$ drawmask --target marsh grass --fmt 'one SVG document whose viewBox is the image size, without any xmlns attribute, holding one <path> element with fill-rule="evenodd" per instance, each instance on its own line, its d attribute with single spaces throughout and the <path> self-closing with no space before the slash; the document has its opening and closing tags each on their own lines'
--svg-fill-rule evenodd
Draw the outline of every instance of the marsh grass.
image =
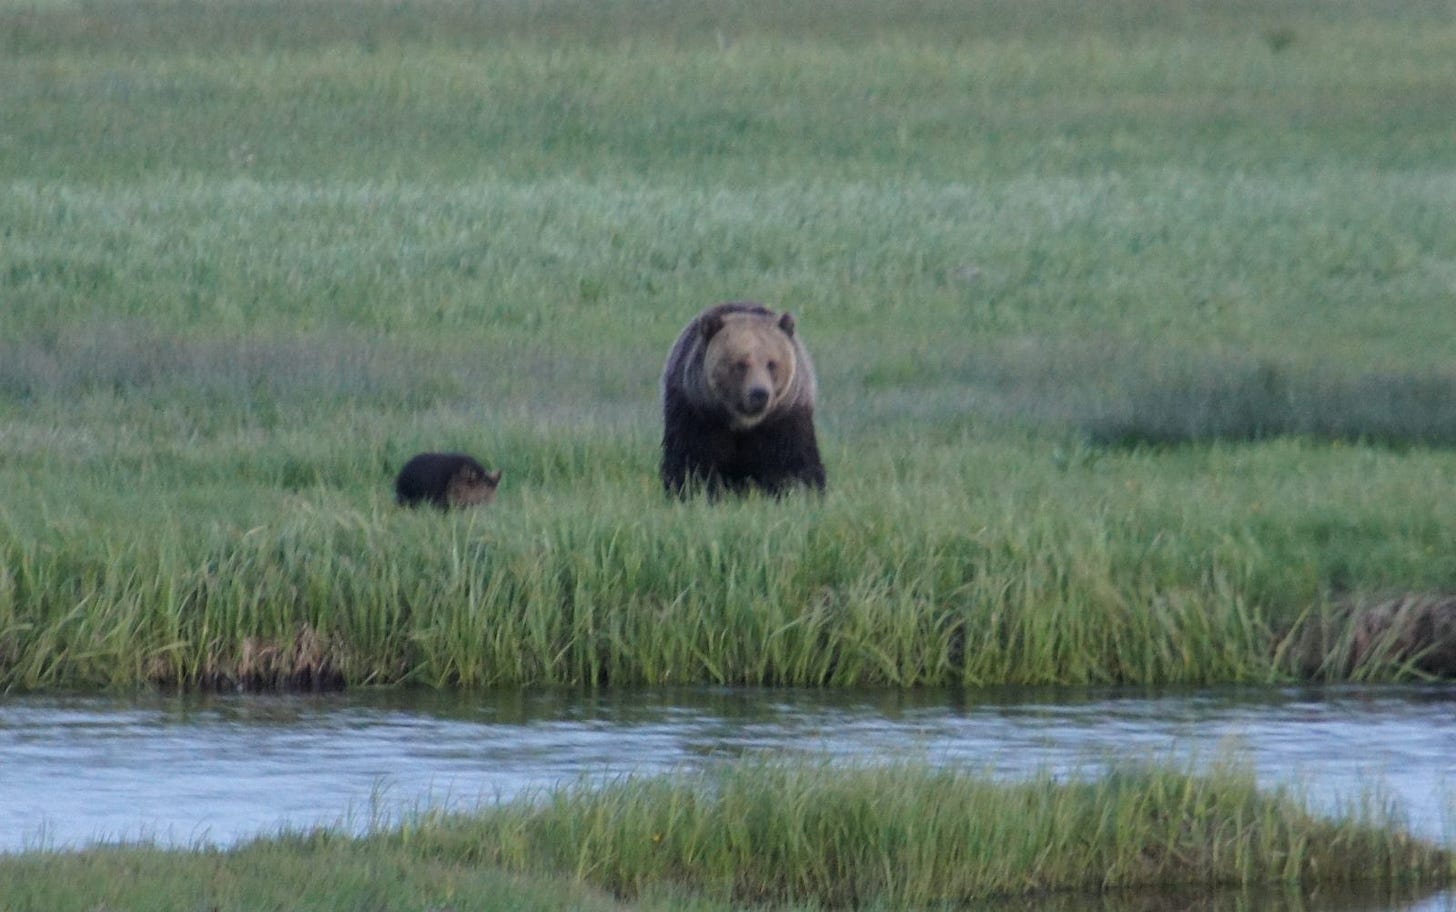
<svg viewBox="0 0 1456 912">
<path fill-rule="evenodd" d="M 205 848 L 172 851 L 138 846 L 98 848 L 74 852 L 34 852 L 19 856 L 0 856 L 6 907 L 17 912 L 42 912 L 61 909 L 106 909 L 187 912 L 201 908 L 238 912 L 268 908 L 285 908 L 302 912 L 349 912 L 363 908 L 454 909 L 460 912 L 551 912 L 567 908 L 593 912 L 617 912 L 623 905 L 600 891 L 562 877 L 518 877 L 493 868 L 442 863 L 411 853 L 390 849 L 372 850 L 341 838 L 282 836 L 227 852 Z M 671 901 L 643 902 L 634 906 L 645 911 L 704 908 L 681 896 Z M 726 905 L 708 907 L 726 912 Z"/>
<path fill-rule="evenodd" d="M 1284 436 L 1304 436 L 1317 439 L 1408 447 L 1419 446 L 1449 448 L 1456 444 L 1456 375 L 1389 372 L 1346 377 L 1329 370 L 1293 370 L 1268 362 L 1255 364 L 1232 359 L 1223 363 L 1196 362 L 1171 369 L 1171 365 L 1126 383 L 1116 401 L 1093 404 L 1075 423 L 1092 443 L 1122 446 L 1185 444 L 1218 440 L 1251 441 Z"/>
<path fill-rule="evenodd" d="M 443 686 L 666 684 L 898 685 L 1272 680 L 1309 668 L 1337 677 L 1346 666 L 1282 647 L 1331 588 L 1450 588 L 1450 566 L 1439 558 L 1453 522 L 1430 495 L 1445 462 L 1439 451 L 1341 450 L 1292 441 L 1193 452 L 1109 451 L 1017 435 L 988 407 L 991 432 L 928 430 L 902 415 L 899 448 L 887 449 L 848 420 L 830 450 L 836 484 L 826 499 L 669 504 L 657 488 L 651 426 L 642 403 L 591 393 L 592 379 L 611 362 L 575 364 L 552 375 L 595 408 L 542 398 L 528 370 L 479 403 L 469 391 L 490 382 L 492 366 L 530 364 L 536 353 L 508 350 L 482 364 L 471 350 L 406 351 L 359 336 L 189 338 L 121 324 L 16 344 L 0 376 L 30 392 L 3 432 L 9 448 L 0 478 L 11 494 L 0 514 L 0 682 L 13 689 L 71 686 L 267 687 L 413 683 Z M 415 450 L 463 449 L 508 472 L 503 497 L 493 508 L 443 517 L 396 510 L 387 493 L 394 470 Z M 898 391 L 866 387 L 861 416 L 895 404 Z"/>
<path fill-rule="evenodd" d="M 1267 680 L 1291 674 L 1291 631 L 1340 596 L 1455 591 L 1449 303 L 1453 284 L 1451 98 L 1456 37 L 1441 3 L 1102 3 L 716 4 L 610 3 L 95 3 L 37 0 L 0 9 L 0 530 L 0 687 L 416 683 L 440 686 L 718 682 L 836 684 Z M 655 482 L 658 374 L 671 339 L 702 305 L 751 297 L 793 310 L 820 372 L 820 427 L 832 482 L 826 499 L 669 504 Z M 506 472 L 498 504 L 471 515 L 404 515 L 388 503 L 390 477 L 415 451 L 461 449 Z"/>
<path fill-rule="evenodd" d="M 861 769 L 742 760 L 710 773 L 565 789 L 468 818 L 444 818 L 383 836 L 426 857 L 498 865 L 515 871 L 568 874 L 629 899 L 655 884 L 673 883 L 724 901 L 838 907 L 917 908 L 1031 894 L 1091 892 L 1174 886 L 1209 888 L 1279 883 L 1306 891 L 1367 881 L 1417 886 L 1449 882 L 1452 864 L 1446 853 L 1413 839 L 1374 809 L 1338 821 L 1315 817 L 1289 794 L 1260 792 L 1249 773 L 1227 764 L 1201 775 L 1154 767 L 1126 767 L 1083 781 L 1060 781 L 1046 775 L 1022 784 L 997 783 L 967 773 L 908 765 Z"/>
<path fill-rule="evenodd" d="M 1357 623 L 1350 614 L 1330 621 L 1329 655 L 1310 660 L 1303 624 L 1331 587 L 1452 586 L 1440 549 L 1453 533 L 1450 515 L 1428 496 L 1445 460 L 1438 451 L 1337 450 L 1297 441 L 1187 452 L 1109 451 L 1015 435 L 989 405 L 992 432 L 929 432 L 901 416 L 902 448 L 886 449 L 848 421 L 830 450 L 836 485 L 826 499 L 669 504 L 654 480 L 654 441 L 643 403 L 592 398 L 592 379 L 611 362 L 575 364 L 552 375 L 596 408 L 543 399 L 528 370 L 479 404 L 469 391 L 490 382 L 492 368 L 530 364 L 537 354 L 501 348 L 495 361 L 460 347 L 414 352 L 359 336 L 190 338 L 119 324 L 15 344 L 1 373 L 28 402 L 5 427 L 7 506 L 0 514 L 0 681 L 14 689 L 72 686 L 299 687 L 405 683 L 464 687 L 689 683 L 902 686 L 1003 683 L 1203 682 L 1352 674 L 1336 654 Z M 414 450 L 462 448 L 507 471 L 505 494 L 491 509 L 442 517 L 397 510 L 388 499 L 391 475 Z M 863 412 L 892 406 L 899 392 L 866 387 Z M 1396 677 L 1420 674 L 1410 663 L 1380 666 Z"/>
<path fill-rule="evenodd" d="M 357 837 L 327 829 L 265 837 L 230 850 L 123 847 L 0 858 L 8 903 L 18 910 L 66 907 L 232 910 L 282 904 L 298 909 L 411 908 L 503 909 L 507 908 L 778 909 L 987 907 L 1147 912 L 1168 908 L 1325 910 L 1317 896 L 1414 898 L 1453 882 L 1451 853 L 1408 835 L 1395 808 L 1376 800 L 1357 801 L 1337 817 L 1318 816 L 1289 791 L 1260 791 L 1247 767 L 1226 759 L 1196 773 L 1168 766 L 1123 764 L 1067 779 L 1046 774 L 1011 784 L 966 771 L 913 763 L 867 766 L 747 758 L 699 771 L 564 786 L 466 814 L 426 812 Z"/>
<path fill-rule="evenodd" d="M 1047 491 L 1038 472 L 1004 496 L 966 487 L 957 495 L 907 482 L 868 517 L 861 505 L 878 481 L 851 478 L 825 500 L 663 505 L 648 466 L 589 467 L 544 465 L 489 510 L 443 517 L 397 510 L 388 501 L 387 476 L 374 465 L 342 462 L 339 477 L 279 498 L 266 472 L 242 512 L 257 517 L 251 528 L 198 525 L 208 506 L 164 499 L 144 532 L 124 539 L 83 535 L 97 519 L 56 517 L 30 534 L 2 515 L 5 571 L 0 574 L 0 669 L 9 688 L 162 684 L 180 687 L 400 683 L 469 687 L 568 684 L 942 685 L 946 684 L 1258 681 L 1280 679 L 1302 668 L 1277 647 L 1330 573 L 1406 575 L 1398 555 L 1372 547 L 1394 529 L 1381 517 L 1309 551 L 1270 551 L 1253 532 L 1229 540 L 1223 518 L 1146 502 L 1127 515 L 1098 506 L 1103 494 L 1075 491 L 1089 477 L 1079 472 Z M 1048 504 L 1080 497 L 1088 513 L 1021 511 L 1033 496 Z M 1322 559 L 1340 562 L 1291 578 L 1289 564 Z M 969 466 L 1017 458 L 991 449 L 970 455 Z M 124 500 L 112 506 L 120 523 L 136 506 Z M 357 484 L 375 486 L 366 502 L 347 490 Z M 1402 558 L 1412 572 L 1429 559 L 1418 553 Z M 1425 532 L 1437 539 L 1450 531 L 1438 524 Z"/>
</svg>

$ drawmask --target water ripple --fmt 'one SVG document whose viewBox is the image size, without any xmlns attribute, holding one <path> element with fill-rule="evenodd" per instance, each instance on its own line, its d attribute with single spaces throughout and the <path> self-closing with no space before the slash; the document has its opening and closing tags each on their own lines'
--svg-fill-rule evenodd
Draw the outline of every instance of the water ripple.
<svg viewBox="0 0 1456 912">
<path fill-rule="evenodd" d="M 1295 785 L 1318 807 L 1332 809 L 1378 795 L 1395 801 L 1419 834 L 1451 842 L 1456 687 L 1235 688 L 1158 692 L 1105 689 L 879 692 L 707 689 L 469 695 L 402 693 L 292 696 L 148 697 L 0 697 L 0 851 L 83 845 L 97 840 L 150 839 L 166 845 L 229 844 L 282 829 L 334 824 L 356 829 L 423 807 L 469 807 L 566 782 L 685 768 L 752 753 L 872 760 L 912 757 L 1015 779 L 1045 769 L 1061 775 L 1082 775 L 1117 757 L 1203 763 L 1233 751 L 1251 763 L 1262 783 Z"/>
</svg>

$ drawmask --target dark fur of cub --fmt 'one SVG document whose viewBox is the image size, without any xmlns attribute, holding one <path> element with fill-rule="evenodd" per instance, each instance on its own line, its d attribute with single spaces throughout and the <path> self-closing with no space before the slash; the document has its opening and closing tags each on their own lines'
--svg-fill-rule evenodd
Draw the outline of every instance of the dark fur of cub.
<svg viewBox="0 0 1456 912">
<path fill-rule="evenodd" d="M 466 507 L 490 503 L 494 499 L 502 474 L 500 469 L 490 473 L 474 458 L 462 453 L 421 453 L 411 458 L 400 471 L 395 482 L 396 499 L 399 504 L 411 507 L 426 503 L 442 509 Z"/>
</svg>

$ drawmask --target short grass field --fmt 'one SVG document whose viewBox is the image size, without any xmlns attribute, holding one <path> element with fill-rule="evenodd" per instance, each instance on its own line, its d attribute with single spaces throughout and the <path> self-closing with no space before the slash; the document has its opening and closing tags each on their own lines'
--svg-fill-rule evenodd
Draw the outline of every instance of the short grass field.
<svg viewBox="0 0 1456 912">
<path fill-rule="evenodd" d="M 1391 678 L 1419 673 L 1410 662 L 1346 662 L 1348 605 L 1456 589 L 1456 19 L 1445 1 L 1012 0 L 877 2 L 606 0 L 2 0 L 0 31 L 0 688 L 414 685 L 449 687 L 719 683 L 826 685 L 1273 681 L 1296 676 Z M 711 504 L 669 502 L 656 479 L 661 364 L 677 332 L 701 307 L 748 298 L 793 311 L 818 367 L 828 494 Z M 463 449 L 505 472 L 498 503 L 474 513 L 407 512 L 391 503 L 391 477 L 410 454 Z"/>
</svg>

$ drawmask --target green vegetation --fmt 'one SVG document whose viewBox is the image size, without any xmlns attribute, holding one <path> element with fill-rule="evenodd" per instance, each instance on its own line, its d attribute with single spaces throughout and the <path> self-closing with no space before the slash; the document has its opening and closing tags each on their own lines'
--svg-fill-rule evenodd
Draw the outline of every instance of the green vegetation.
<svg viewBox="0 0 1456 912">
<path fill-rule="evenodd" d="M 1339 821 L 1315 817 L 1286 792 L 1261 793 L 1247 771 L 1226 763 L 1199 775 L 1159 767 L 1123 767 L 1089 781 L 1060 781 L 1048 776 L 1013 786 L 958 772 L 908 765 L 850 768 L 740 760 L 714 772 L 567 787 L 465 816 L 426 816 L 357 838 L 326 831 L 264 839 L 230 851 L 123 848 L 0 859 L 7 908 L 256 909 L 358 909 L 635 908 L 725 909 L 744 905 L 804 908 L 921 908 L 995 900 L 1066 901 L 1067 908 L 1156 909 L 1160 905 L 1141 889 L 1277 888 L 1288 893 L 1208 905 L 1212 908 L 1304 908 L 1300 895 L 1378 890 L 1389 900 L 1452 883 L 1451 855 L 1406 835 L 1391 811 L 1372 801 Z"/>
<path fill-rule="evenodd" d="M 445 686 L 691 682 L 830 684 L 1272 680 L 1301 672 L 1382 677 L 1419 673 L 1411 663 L 1312 662 L 1295 644 L 1348 642 L 1347 604 L 1456 589 L 1452 297 L 1456 281 L 1455 27 L 1447 3 L 1376 0 L 1347 3 L 988 0 L 974 3 L 626 2 L 83 2 L 32 0 L 0 7 L 0 688 L 410 683 Z M 655 482 L 658 369 L 676 332 L 702 305 L 749 297 L 794 310 L 820 370 L 828 496 L 719 505 L 667 503 Z M 388 502 L 391 475 L 413 451 L 461 448 L 506 471 L 498 505 L 475 515 L 404 514 Z"/>
<path fill-rule="evenodd" d="M 634 896 L 648 885 L 677 882 L 742 902 L 810 902 L 833 906 L 883 904 L 893 909 L 1051 891 L 1094 891 L 1179 884 L 1211 887 L 1282 882 L 1306 887 L 1375 880 L 1432 884 L 1450 878 L 1450 859 L 1391 828 L 1390 821 L 1333 823 L 1312 818 L 1288 798 L 1261 796 L 1249 774 L 1225 769 L 1205 778 L 1157 769 L 1116 771 L 1093 783 L 1060 783 L 1049 777 L 1007 787 L 953 771 L 900 767 L 852 769 L 747 764 L 695 781 L 654 780 L 558 793 L 542 806 L 518 805 L 481 817 L 395 837 L 429 856 L 495 862 L 516 870 L 567 871 L 620 895 Z"/>
<path fill-rule="evenodd" d="M 693 683 L 856 685 L 1265 681 L 1300 675 L 1375 678 L 1433 674 L 1410 630 L 1444 622 L 1456 586 L 1452 299 L 1456 284 L 1456 23 L 1442 0 L 1183 2 L 664 0 L 11 0 L 0 17 L 0 689 Z M 1309 891 L 1419 891 L 1452 883 L 1449 854 L 1409 838 L 1385 808 L 1329 822 L 1236 771 L 1122 770 L 1089 783 L 992 784 L 955 771 L 747 765 L 708 775 L 568 789 L 464 817 L 426 817 L 367 835 L 293 834 L 225 851 L 115 848 L 0 858 L 5 909 L 719 909 L 760 901 L 805 908 L 983 901 L 1114 910 L 1155 908 L 1143 888 L 1276 888 L 1205 900 L 1209 909 L 1304 908 Z M 827 497 L 670 504 L 655 481 L 658 369 L 676 332 L 699 308 L 726 298 L 755 298 L 795 311 L 820 371 Z M 506 472 L 497 506 L 458 516 L 400 511 L 389 501 L 391 475 L 416 450 L 465 449 Z"/>
</svg>

